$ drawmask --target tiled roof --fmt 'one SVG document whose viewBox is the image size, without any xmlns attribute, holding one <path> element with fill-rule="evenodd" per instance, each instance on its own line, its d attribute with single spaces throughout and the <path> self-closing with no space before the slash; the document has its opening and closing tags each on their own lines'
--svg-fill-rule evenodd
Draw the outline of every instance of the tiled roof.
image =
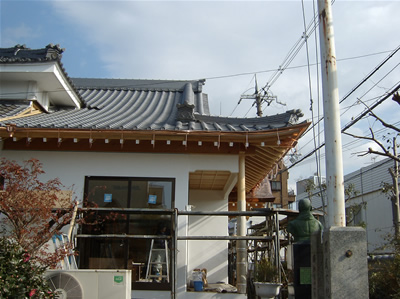
<svg viewBox="0 0 400 299">
<path fill-rule="evenodd" d="M 214 116 L 210 115 L 207 95 L 201 91 L 205 80 L 188 80 L 184 81 L 170 80 L 101 79 L 97 78 L 70 78 L 63 68 L 65 77 L 69 80 L 83 102 L 82 108 L 61 107 L 55 106 L 49 108 L 49 113 L 45 113 L 13 119 L 17 127 L 34 128 L 58 128 L 93 129 L 156 130 L 244 132 L 277 129 L 295 124 L 302 113 L 298 110 L 292 110 L 282 114 L 258 118 L 234 118 Z M 19 63 L 55 61 L 61 65 L 61 55 L 64 50 L 51 44 L 42 49 L 30 49 L 20 45 L 10 48 L 0 48 L 0 63 Z M 17 111 L 10 112 L 11 106 L 2 106 L 0 117 L 1 118 Z M 14 109 L 24 109 L 19 104 L 15 103 Z M 0 125 L 5 125 L 0 120 Z"/>
<path fill-rule="evenodd" d="M 30 107 L 30 102 L 28 101 L 0 101 L 0 120 L 4 118 L 12 117 L 17 115 L 23 112 Z"/>
<path fill-rule="evenodd" d="M 183 92 L 186 83 L 191 83 L 193 88 L 193 92 L 202 92 L 202 85 L 204 84 L 204 80 L 194 80 L 190 81 L 186 80 L 185 81 L 171 80 L 146 80 L 142 79 L 138 80 L 132 79 L 115 79 L 93 78 L 74 78 L 73 80 L 76 87 L 83 89 L 106 89 L 125 90 L 129 90 L 156 91 L 178 91 Z"/>
<path fill-rule="evenodd" d="M 234 118 L 210 116 L 207 95 L 200 92 L 205 81 L 130 80 L 122 79 L 72 79 L 87 107 L 80 109 L 67 109 L 63 107 L 55 107 L 53 112 L 12 120 L 18 127 L 43 128 L 109 129 L 140 130 L 181 130 L 233 132 L 265 130 L 284 127 L 296 123 L 301 113 L 296 110 L 277 115 L 259 118 Z"/>
<path fill-rule="evenodd" d="M 45 48 L 39 49 L 30 49 L 23 45 L 17 45 L 12 48 L 1 48 L 0 62 L 4 63 L 8 63 L 35 62 L 56 60 L 60 60 L 62 56 L 64 49 L 61 49 L 58 45 L 49 44 Z"/>
</svg>

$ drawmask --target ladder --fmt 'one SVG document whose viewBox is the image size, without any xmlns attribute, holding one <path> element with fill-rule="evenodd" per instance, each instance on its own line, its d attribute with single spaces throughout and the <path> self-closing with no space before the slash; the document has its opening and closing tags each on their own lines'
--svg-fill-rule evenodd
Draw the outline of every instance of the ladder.
<svg viewBox="0 0 400 299">
<path fill-rule="evenodd" d="M 169 282 L 169 266 L 168 245 L 167 240 L 162 240 L 164 244 L 164 248 L 154 248 L 154 238 L 151 241 L 150 251 L 147 265 L 146 274 L 146 280 L 153 279 L 161 281 L 164 277 L 167 282 Z M 166 268 L 166 274 L 163 273 L 164 264 Z M 153 260 L 153 256 L 156 256 L 156 260 Z M 162 259 L 163 254 L 165 258 Z M 158 269 L 158 274 L 157 272 Z"/>
<path fill-rule="evenodd" d="M 73 251 L 71 248 L 67 248 L 66 245 L 69 242 L 68 235 L 64 234 L 54 234 L 52 237 L 52 241 L 54 246 L 54 250 L 55 252 L 60 249 L 64 251 L 63 257 L 64 255 L 63 260 L 60 261 L 58 266 L 59 266 L 64 270 L 78 269 Z"/>
</svg>

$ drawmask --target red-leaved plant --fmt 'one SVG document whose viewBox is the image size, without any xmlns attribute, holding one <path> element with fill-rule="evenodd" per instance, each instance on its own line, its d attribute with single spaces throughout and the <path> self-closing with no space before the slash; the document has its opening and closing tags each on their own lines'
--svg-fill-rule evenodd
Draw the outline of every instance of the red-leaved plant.
<svg viewBox="0 0 400 299">
<path fill-rule="evenodd" d="M 33 257 L 43 265 L 50 267 L 55 267 L 59 261 L 63 259 L 66 254 L 70 254 L 72 245 L 67 245 L 66 249 L 60 249 L 52 253 L 46 250 L 46 244 L 55 234 L 59 234 L 61 229 L 70 223 L 73 211 L 73 203 L 71 199 L 72 192 L 65 187 L 58 178 L 52 179 L 45 182 L 40 181 L 40 176 L 45 173 L 42 168 L 42 164 L 36 159 L 32 159 L 25 161 L 21 165 L 16 162 L 2 158 L 0 161 L 0 173 L 1 183 L 0 190 L 1 234 L 13 240 L 17 244 L 28 254 Z"/>
</svg>

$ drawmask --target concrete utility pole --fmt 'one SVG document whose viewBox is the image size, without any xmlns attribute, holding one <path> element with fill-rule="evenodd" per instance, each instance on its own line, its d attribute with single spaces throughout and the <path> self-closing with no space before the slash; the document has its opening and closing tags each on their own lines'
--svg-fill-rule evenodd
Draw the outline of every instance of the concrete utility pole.
<svg viewBox="0 0 400 299">
<path fill-rule="evenodd" d="M 337 83 L 337 71 L 332 14 L 330 0 L 318 0 L 319 18 L 320 43 L 321 59 L 321 70 L 322 74 L 324 122 L 326 163 L 326 173 L 328 221 L 326 223 L 328 227 L 334 226 L 345 227 L 346 225 L 344 189 L 342 147 L 340 121 L 339 100 L 339 95 Z"/>
<path fill-rule="evenodd" d="M 331 4 L 329 0 L 318 0 L 321 59 L 321 64 L 323 84 L 324 124 L 325 137 L 328 216 L 327 226 L 322 234 L 312 234 L 311 242 L 312 299 L 319 299 L 325 298 L 336 299 L 349 298 L 356 299 L 368 298 L 368 275 L 366 231 L 360 227 L 346 227 L 342 149 L 340 124 L 339 103 L 339 96 L 337 84 L 337 72 Z"/>
<path fill-rule="evenodd" d="M 397 160 L 394 160 L 394 170 L 390 168 L 389 170 L 392 177 L 393 185 L 392 207 L 393 217 L 393 222 L 395 230 L 395 236 L 396 240 L 398 240 L 400 236 L 400 218 L 399 197 L 398 179 L 399 175 L 399 166 Z M 397 144 L 396 137 L 394 137 L 393 140 L 393 154 L 396 158 L 397 156 Z"/>
</svg>

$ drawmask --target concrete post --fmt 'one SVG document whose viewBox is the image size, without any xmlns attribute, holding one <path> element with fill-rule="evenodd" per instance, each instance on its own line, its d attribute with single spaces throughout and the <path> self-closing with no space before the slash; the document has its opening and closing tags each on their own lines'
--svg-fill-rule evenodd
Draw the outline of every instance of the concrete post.
<svg viewBox="0 0 400 299">
<path fill-rule="evenodd" d="M 312 247 L 311 252 L 312 280 L 313 286 L 312 299 L 340 299 L 344 298 L 363 299 L 369 297 L 368 278 L 367 253 L 366 233 L 364 229 L 360 227 L 334 227 L 325 230 L 322 239 L 317 235 L 313 235 L 311 243 Z M 323 264 L 314 264 L 321 261 L 321 252 L 323 257 Z"/>
<path fill-rule="evenodd" d="M 343 166 L 339 103 L 339 94 L 337 84 L 337 72 L 333 25 L 330 0 L 318 0 L 319 18 L 320 43 L 321 59 L 321 68 L 323 84 L 324 132 L 325 132 L 326 176 L 328 211 L 328 221 L 325 222 L 325 227 L 336 226 L 346 227 L 344 188 Z"/>
<path fill-rule="evenodd" d="M 238 293 L 242 294 L 246 294 L 247 278 L 247 244 L 246 240 L 238 240 L 236 244 L 237 262 L 236 260 L 237 276 L 237 285 Z M 237 203 L 238 211 L 246 211 L 246 201 L 245 178 L 245 153 L 241 152 L 239 155 L 239 171 L 237 187 Z M 237 236 L 246 236 L 247 232 L 246 221 L 246 216 L 238 216 L 237 227 Z"/>
</svg>

